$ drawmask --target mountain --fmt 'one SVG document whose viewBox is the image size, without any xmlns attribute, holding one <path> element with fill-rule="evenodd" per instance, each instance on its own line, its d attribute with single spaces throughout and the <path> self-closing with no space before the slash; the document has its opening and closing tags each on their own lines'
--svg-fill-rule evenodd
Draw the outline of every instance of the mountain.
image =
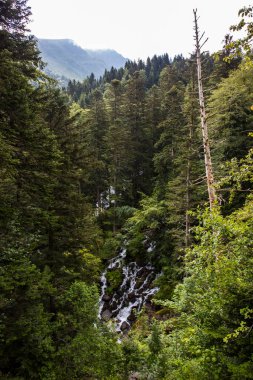
<svg viewBox="0 0 253 380">
<path fill-rule="evenodd" d="M 58 79 L 71 79 L 82 80 L 93 72 L 96 77 L 98 77 L 104 73 L 105 69 L 111 69 L 112 66 L 116 68 L 123 67 L 127 59 L 114 50 L 92 50 L 84 49 L 77 45 L 72 40 L 66 39 L 38 39 L 38 46 L 41 53 L 42 60 L 47 64 L 45 71 Z"/>
</svg>

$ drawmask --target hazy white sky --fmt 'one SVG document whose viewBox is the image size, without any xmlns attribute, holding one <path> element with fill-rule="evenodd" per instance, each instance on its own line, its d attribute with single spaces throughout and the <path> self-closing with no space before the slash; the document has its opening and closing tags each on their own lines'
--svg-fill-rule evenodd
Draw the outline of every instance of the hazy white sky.
<svg viewBox="0 0 253 380">
<path fill-rule="evenodd" d="M 126 57 L 131 59 L 146 58 L 155 54 L 162 54 L 166 52 L 172 57 L 176 54 L 182 53 L 186 57 L 193 49 L 193 8 L 197 8 L 200 17 L 199 24 L 201 30 L 205 31 L 209 40 L 204 49 L 212 51 L 219 50 L 224 36 L 228 31 L 230 25 L 238 21 L 237 13 L 240 8 L 249 5 L 250 1 L 240 0 L 28 0 L 28 4 L 31 6 L 33 15 L 30 27 L 33 34 L 40 38 L 68 38 L 73 40 L 79 45 L 85 48 L 96 49 L 102 49 L 109 48 L 114 49 Z"/>
</svg>

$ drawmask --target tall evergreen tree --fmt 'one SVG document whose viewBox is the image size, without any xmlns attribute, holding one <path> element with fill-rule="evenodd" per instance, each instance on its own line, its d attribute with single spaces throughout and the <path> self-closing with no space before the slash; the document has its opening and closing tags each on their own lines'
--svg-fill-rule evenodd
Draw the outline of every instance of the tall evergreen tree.
<svg viewBox="0 0 253 380">
<path fill-rule="evenodd" d="M 107 150 L 107 157 L 110 187 L 108 189 L 107 194 L 110 204 L 113 208 L 113 230 L 116 231 L 116 208 L 125 204 L 125 200 L 128 199 L 131 192 L 131 183 L 129 178 L 127 175 L 129 166 L 131 165 L 131 161 L 129 159 L 130 131 L 125 122 L 123 110 L 123 97 L 124 99 L 123 87 L 120 81 L 115 79 L 108 85 L 104 95 L 105 97 L 106 108 L 109 122 L 109 128 L 106 136 Z"/>
<path fill-rule="evenodd" d="M 126 125 L 130 132 L 131 145 L 129 147 L 129 156 L 131 159 L 131 165 L 129 168 L 129 176 L 132 188 L 132 192 L 129 201 L 132 206 L 136 206 L 140 198 L 140 193 L 150 193 L 152 190 L 149 179 L 152 175 L 152 158 L 150 154 L 152 145 L 151 137 L 149 132 L 147 129 L 145 110 L 145 75 L 144 71 L 136 71 L 133 75 L 126 83 L 125 97 L 124 102 L 124 113 Z"/>
</svg>

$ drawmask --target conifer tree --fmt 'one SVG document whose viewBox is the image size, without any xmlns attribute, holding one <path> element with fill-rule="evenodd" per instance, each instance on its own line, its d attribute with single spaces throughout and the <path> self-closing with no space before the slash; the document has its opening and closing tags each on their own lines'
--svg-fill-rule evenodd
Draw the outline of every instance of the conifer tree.
<svg viewBox="0 0 253 380">
<path fill-rule="evenodd" d="M 113 209 L 113 231 L 116 232 L 116 208 L 125 204 L 125 200 L 129 199 L 129 195 L 131 191 L 131 183 L 129 178 L 127 175 L 129 166 L 132 164 L 129 158 L 130 132 L 125 122 L 123 111 L 123 98 L 124 96 L 122 84 L 119 80 L 115 79 L 107 87 L 104 95 L 109 125 L 106 137 L 108 170 L 110 187 L 108 191 L 109 200 Z"/>
<path fill-rule="evenodd" d="M 150 154 L 150 148 L 152 143 L 149 132 L 146 125 L 145 104 L 145 75 L 144 71 L 137 72 L 126 82 L 126 87 L 124 101 L 124 112 L 125 122 L 130 134 L 131 144 L 129 147 L 129 156 L 131 160 L 131 165 L 129 168 L 129 176 L 132 188 L 131 190 L 130 205 L 135 206 L 137 205 L 140 198 L 140 192 L 151 193 L 150 181 L 149 180 L 152 168 L 152 158 Z"/>
</svg>

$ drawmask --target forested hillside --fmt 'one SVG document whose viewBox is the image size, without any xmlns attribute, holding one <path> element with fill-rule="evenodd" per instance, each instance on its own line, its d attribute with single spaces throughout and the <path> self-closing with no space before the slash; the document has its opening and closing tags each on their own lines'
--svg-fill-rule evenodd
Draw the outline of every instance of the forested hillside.
<svg viewBox="0 0 253 380">
<path fill-rule="evenodd" d="M 27 25 L 31 12 L 26 0 L 0 0 L 0 246 L 0 377 L 7 380 L 132 379 L 182 380 L 227 379 L 236 380 L 253 379 L 253 244 L 253 204 L 252 193 L 253 171 L 252 143 L 253 129 L 253 70 L 251 48 L 253 6 L 239 12 L 238 24 L 232 29 L 244 31 L 244 38 L 234 41 L 226 35 L 224 49 L 214 56 L 207 53 L 201 53 L 203 83 L 216 198 L 210 210 L 204 157 L 206 152 L 201 132 L 197 70 L 195 53 L 190 57 L 155 56 L 139 62 L 127 61 L 123 68 L 106 71 L 98 80 L 92 74 L 81 81 L 69 81 L 67 88 L 61 90 L 56 82 L 43 73 L 36 40 L 28 34 Z"/>
<path fill-rule="evenodd" d="M 81 80 L 92 73 L 97 77 L 101 76 L 104 73 L 105 69 L 110 69 L 112 66 L 118 68 L 125 65 L 126 59 L 114 50 L 94 50 L 84 49 L 77 45 L 73 41 L 66 39 L 38 39 L 38 49 L 40 50 L 42 59 L 46 64 L 44 69 L 47 74 L 56 77 L 64 85 L 66 85 L 69 79 Z"/>
</svg>

